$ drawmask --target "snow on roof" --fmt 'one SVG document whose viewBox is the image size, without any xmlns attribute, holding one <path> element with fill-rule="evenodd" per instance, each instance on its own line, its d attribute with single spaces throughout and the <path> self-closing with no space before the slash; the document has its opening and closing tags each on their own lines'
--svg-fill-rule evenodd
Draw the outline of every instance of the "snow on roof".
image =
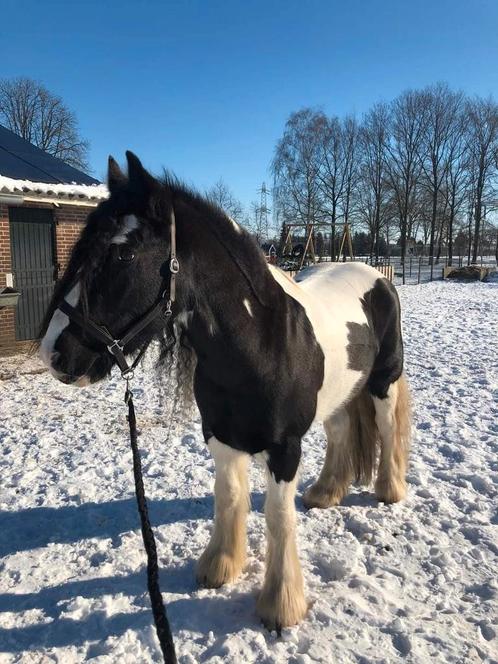
<svg viewBox="0 0 498 664">
<path fill-rule="evenodd" d="M 96 203 L 107 198 L 109 194 L 107 186 L 103 184 L 93 185 L 47 183 L 35 182 L 10 178 L 0 175 L 0 194 L 7 194 L 43 198 L 47 198 L 64 201 L 86 201 Z"/>
</svg>

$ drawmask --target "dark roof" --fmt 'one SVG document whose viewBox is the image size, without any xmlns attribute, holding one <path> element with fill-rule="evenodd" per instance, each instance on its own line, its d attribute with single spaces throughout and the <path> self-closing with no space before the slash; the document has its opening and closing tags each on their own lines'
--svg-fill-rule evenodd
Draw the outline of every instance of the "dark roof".
<svg viewBox="0 0 498 664">
<path fill-rule="evenodd" d="M 86 185 L 99 184 L 98 180 L 69 165 L 35 146 L 6 128 L 0 125 L 0 175 L 11 178 L 36 182 L 55 184 L 56 183 L 69 184 L 73 183 Z"/>
</svg>

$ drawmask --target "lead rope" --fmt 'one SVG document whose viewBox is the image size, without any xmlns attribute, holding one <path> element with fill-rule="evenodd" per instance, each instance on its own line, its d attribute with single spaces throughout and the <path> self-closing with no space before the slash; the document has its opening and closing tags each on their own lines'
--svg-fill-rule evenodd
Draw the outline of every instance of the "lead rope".
<svg viewBox="0 0 498 664">
<path fill-rule="evenodd" d="M 128 418 L 133 459 L 133 468 L 136 499 L 141 521 L 141 528 L 143 541 L 147 556 L 147 580 L 148 588 L 157 635 L 163 655 L 165 664 L 176 664 L 177 660 L 171 631 L 159 585 L 158 572 L 157 550 L 154 535 L 149 519 L 147 502 L 144 489 L 141 460 L 137 442 L 136 418 L 131 390 L 129 388 L 129 381 L 126 380 L 125 402 L 128 406 Z"/>
<path fill-rule="evenodd" d="M 129 385 L 129 379 L 133 374 L 133 370 L 141 357 L 142 351 L 133 364 L 130 372 L 125 372 L 124 376 L 126 380 L 125 402 L 128 406 L 128 418 L 133 459 L 133 467 L 136 499 L 141 521 L 141 528 L 143 541 L 147 556 L 147 583 L 157 635 L 163 655 L 165 664 L 177 664 L 177 660 L 171 631 L 159 585 L 157 551 L 153 531 L 149 520 L 147 503 L 144 490 L 141 460 L 137 443 L 136 419 L 132 394 Z M 171 215 L 170 287 L 169 298 L 166 307 L 165 316 L 171 316 L 171 307 L 176 298 L 176 275 L 180 269 L 176 255 L 176 225 L 173 209 Z"/>
</svg>

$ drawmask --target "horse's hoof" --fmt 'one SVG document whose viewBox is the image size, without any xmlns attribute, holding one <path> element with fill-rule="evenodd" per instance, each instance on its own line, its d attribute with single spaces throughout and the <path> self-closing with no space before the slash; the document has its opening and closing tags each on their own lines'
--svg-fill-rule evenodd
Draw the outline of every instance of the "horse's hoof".
<svg viewBox="0 0 498 664">
<path fill-rule="evenodd" d="M 375 485 L 375 494 L 378 500 L 387 504 L 398 502 L 404 499 L 407 491 L 406 482 L 403 480 L 392 478 L 388 480 L 378 480 Z"/>
<path fill-rule="evenodd" d="M 209 588 L 218 588 L 225 584 L 235 581 L 242 571 L 244 562 L 224 553 L 218 553 L 212 554 L 206 550 L 200 558 L 197 565 L 196 576 L 198 582 L 201 586 Z"/>
<path fill-rule="evenodd" d="M 300 623 L 305 618 L 308 608 L 303 592 L 290 585 L 285 584 L 275 593 L 265 592 L 265 589 L 262 590 L 257 603 L 257 612 L 265 627 L 270 631 L 276 630 L 279 635 L 282 627 L 289 627 Z"/>
<path fill-rule="evenodd" d="M 315 484 L 308 489 L 303 496 L 303 504 L 307 509 L 316 508 L 324 509 L 333 506 L 338 505 L 341 501 L 345 492 L 340 492 L 336 489 L 331 491 L 323 488 L 319 484 Z"/>
</svg>

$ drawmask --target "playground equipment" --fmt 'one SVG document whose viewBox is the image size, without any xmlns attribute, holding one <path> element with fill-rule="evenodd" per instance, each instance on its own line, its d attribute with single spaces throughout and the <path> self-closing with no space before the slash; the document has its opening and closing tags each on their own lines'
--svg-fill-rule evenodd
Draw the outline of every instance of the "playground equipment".
<svg viewBox="0 0 498 664">
<path fill-rule="evenodd" d="M 326 228 L 329 232 L 331 229 L 331 224 L 326 222 L 310 222 L 308 223 L 296 223 L 284 224 L 284 241 L 282 246 L 281 267 L 288 270 L 300 270 L 305 266 L 317 262 L 315 246 L 315 233 L 322 228 Z M 354 255 L 350 227 L 348 223 L 344 223 L 340 244 L 340 248 L 337 255 L 332 250 L 329 260 L 336 261 L 342 256 L 344 261 L 349 257 L 350 260 L 354 260 Z M 304 242 L 296 245 L 293 242 L 297 228 L 304 232 Z"/>
</svg>

